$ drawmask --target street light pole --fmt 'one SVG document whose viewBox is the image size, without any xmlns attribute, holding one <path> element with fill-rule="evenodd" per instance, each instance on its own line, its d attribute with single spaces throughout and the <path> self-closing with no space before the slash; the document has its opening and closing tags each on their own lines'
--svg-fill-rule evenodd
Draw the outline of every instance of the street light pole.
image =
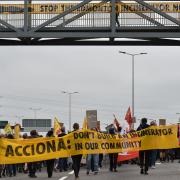
<svg viewBox="0 0 180 180">
<path fill-rule="evenodd" d="M 62 93 L 67 94 L 69 97 L 69 131 L 71 131 L 71 96 L 72 94 L 76 94 L 80 92 L 74 92 L 62 91 Z"/>
<path fill-rule="evenodd" d="M 132 60 L 132 118 L 133 120 L 132 127 L 134 130 L 134 123 L 135 117 L 134 115 L 135 113 L 134 114 L 135 106 L 134 100 L 135 102 L 134 98 L 135 100 L 134 93 L 134 76 L 135 72 L 134 68 L 135 70 L 134 65 L 135 56 L 148 54 L 146 53 L 139 53 L 135 54 L 129 53 L 123 51 L 119 51 L 119 53 L 124 54 L 131 56 Z"/>
<path fill-rule="evenodd" d="M 133 53 L 132 58 L 132 111 L 133 125 L 133 130 L 134 128 L 134 59 L 135 55 Z"/>
<path fill-rule="evenodd" d="M 69 129 L 71 132 L 71 123 L 72 125 L 71 120 L 71 93 L 68 94 L 69 98 Z"/>
<path fill-rule="evenodd" d="M 38 109 L 39 110 L 41 110 L 41 108 L 34 108 L 30 107 L 32 108 L 28 108 L 34 112 L 34 119 L 36 119 Z"/>
<path fill-rule="evenodd" d="M 23 115 L 21 116 L 16 115 L 15 117 L 17 118 L 19 122 L 18 123 L 22 124 L 21 123 L 20 121 L 22 121 L 22 119 L 24 116 Z M 16 125 L 16 122 L 15 123 Z"/>
</svg>

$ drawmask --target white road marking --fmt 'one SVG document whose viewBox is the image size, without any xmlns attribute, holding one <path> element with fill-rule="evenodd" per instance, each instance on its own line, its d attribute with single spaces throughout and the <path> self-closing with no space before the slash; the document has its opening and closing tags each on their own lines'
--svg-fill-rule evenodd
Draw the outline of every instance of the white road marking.
<svg viewBox="0 0 180 180">
<path fill-rule="evenodd" d="M 60 180 L 64 180 L 68 178 L 68 176 L 65 176 L 59 179 Z"/>
<path fill-rule="evenodd" d="M 72 171 L 67 174 L 71 174 L 70 175 L 74 174 L 74 171 Z"/>
<path fill-rule="evenodd" d="M 160 165 L 161 163 L 162 162 L 157 162 L 154 164 Z"/>
</svg>

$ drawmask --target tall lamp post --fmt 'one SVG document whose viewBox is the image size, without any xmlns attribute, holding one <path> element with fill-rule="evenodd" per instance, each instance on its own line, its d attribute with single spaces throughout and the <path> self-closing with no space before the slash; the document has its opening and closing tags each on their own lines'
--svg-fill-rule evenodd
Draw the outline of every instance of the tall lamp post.
<svg viewBox="0 0 180 180">
<path fill-rule="evenodd" d="M 132 60 L 132 116 L 133 122 L 132 127 L 134 130 L 134 119 L 135 121 L 134 111 L 135 107 L 134 102 L 134 62 L 135 56 L 144 55 L 148 54 L 144 52 L 134 54 L 122 51 L 119 51 L 119 53 L 131 56 Z"/>
<path fill-rule="evenodd" d="M 21 116 L 16 115 L 15 118 L 17 118 L 19 122 L 18 123 L 22 124 L 21 123 L 20 121 L 22 121 L 22 119 L 24 116 L 23 115 Z M 15 123 L 16 125 L 16 122 Z"/>
<path fill-rule="evenodd" d="M 34 119 L 36 119 L 37 113 L 37 111 L 41 110 L 41 108 L 34 108 L 30 107 L 32 108 L 28 108 L 34 112 Z"/>
<path fill-rule="evenodd" d="M 80 92 L 74 92 L 62 91 L 63 94 L 67 94 L 69 97 L 69 129 L 71 132 L 71 96 L 72 94 L 76 94 Z"/>
</svg>

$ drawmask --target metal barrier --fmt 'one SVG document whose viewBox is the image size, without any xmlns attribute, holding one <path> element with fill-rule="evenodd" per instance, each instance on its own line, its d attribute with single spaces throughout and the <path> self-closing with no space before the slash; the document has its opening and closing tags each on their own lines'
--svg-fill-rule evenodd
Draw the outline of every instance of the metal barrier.
<svg viewBox="0 0 180 180">
<path fill-rule="evenodd" d="M 109 38 L 112 40 L 115 38 L 121 38 L 123 37 L 128 38 L 132 37 L 133 38 L 164 38 L 173 37 L 175 38 L 180 37 L 179 29 L 180 23 L 180 2 L 176 2 L 172 0 L 172 2 L 162 1 L 157 2 L 149 1 L 136 0 L 132 3 L 127 0 L 122 1 L 120 0 L 108 0 L 96 1 L 86 0 L 73 3 L 73 1 L 53 1 L 51 3 L 44 1 L 37 2 L 30 0 L 9 1 L 7 0 L 0 2 L 0 38 L 19 38 L 22 40 L 36 38 L 85 38 Z M 175 33 L 171 32 L 175 31 Z"/>
</svg>

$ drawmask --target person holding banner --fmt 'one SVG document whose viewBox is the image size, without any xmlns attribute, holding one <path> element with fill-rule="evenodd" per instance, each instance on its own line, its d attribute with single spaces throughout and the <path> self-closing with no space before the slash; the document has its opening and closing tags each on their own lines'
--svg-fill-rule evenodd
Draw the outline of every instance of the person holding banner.
<svg viewBox="0 0 180 180">
<path fill-rule="evenodd" d="M 73 168 L 75 176 L 75 179 L 78 179 L 79 177 L 80 163 L 81 165 L 82 154 L 77 155 L 71 156 L 72 158 L 73 164 Z M 80 130 L 79 129 L 79 124 L 78 123 L 74 123 L 73 126 L 73 130 L 74 128 L 73 132 L 76 131 Z"/>
<path fill-rule="evenodd" d="M 61 172 L 64 170 L 65 171 L 67 171 L 68 167 L 67 160 L 69 159 L 66 157 L 62 158 L 59 158 L 58 165 L 60 173 Z M 66 135 L 65 128 L 66 127 L 61 127 L 61 132 L 58 136 L 58 137 L 62 137 Z"/>
<path fill-rule="evenodd" d="M 35 175 L 37 168 L 37 163 L 35 162 L 32 162 L 28 163 L 28 165 L 29 175 L 27 175 L 31 178 L 35 178 L 38 176 Z M 38 134 L 36 130 L 32 130 L 30 133 L 30 138 L 38 138 Z"/>
<path fill-rule="evenodd" d="M 150 168 L 155 169 L 156 168 L 155 165 L 156 160 L 157 156 L 157 154 L 158 150 L 156 149 L 152 150 L 150 152 L 150 163 L 149 161 L 150 165 L 149 163 Z M 157 126 L 156 121 L 152 121 L 150 124 L 150 126 Z"/>
<path fill-rule="evenodd" d="M 93 171 L 95 175 L 98 174 L 99 164 L 99 154 L 87 154 L 87 170 L 86 174 L 89 175 L 91 169 Z M 97 131 L 96 128 L 93 128 L 90 130 Z"/>
<path fill-rule="evenodd" d="M 110 169 L 108 169 L 112 172 L 117 172 L 117 168 L 116 170 L 117 166 L 118 153 L 111 153 L 110 155 L 109 153 L 110 165 Z M 115 133 L 115 129 L 114 128 L 110 128 L 109 130 L 109 134 L 114 135 Z"/>
<path fill-rule="evenodd" d="M 46 160 L 47 169 L 48 177 L 49 178 L 51 178 L 53 173 L 55 159 L 49 159 L 51 160 Z M 53 135 L 53 131 L 51 130 L 49 131 L 48 132 L 46 136 L 47 137 L 55 137 Z"/>
<path fill-rule="evenodd" d="M 8 165 L 4 165 L 6 166 L 6 172 L 7 170 L 6 174 L 7 173 L 9 177 L 16 176 L 16 167 L 17 169 L 16 164 L 6 164 Z M 11 134 L 7 134 L 7 139 L 14 139 L 13 135 Z"/>
<path fill-rule="evenodd" d="M 143 174 L 148 175 L 149 161 L 149 154 L 150 156 L 149 150 L 142 150 L 144 151 L 139 151 L 140 166 L 141 170 L 140 169 L 140 174 Z M 148 128 L 149 126 L 147 123 L 147 118 L 142 118 L 141 121 L 141 123 L 137 129 L 137 131 L 141 131 L 140 130 Z"/>
</svg>

